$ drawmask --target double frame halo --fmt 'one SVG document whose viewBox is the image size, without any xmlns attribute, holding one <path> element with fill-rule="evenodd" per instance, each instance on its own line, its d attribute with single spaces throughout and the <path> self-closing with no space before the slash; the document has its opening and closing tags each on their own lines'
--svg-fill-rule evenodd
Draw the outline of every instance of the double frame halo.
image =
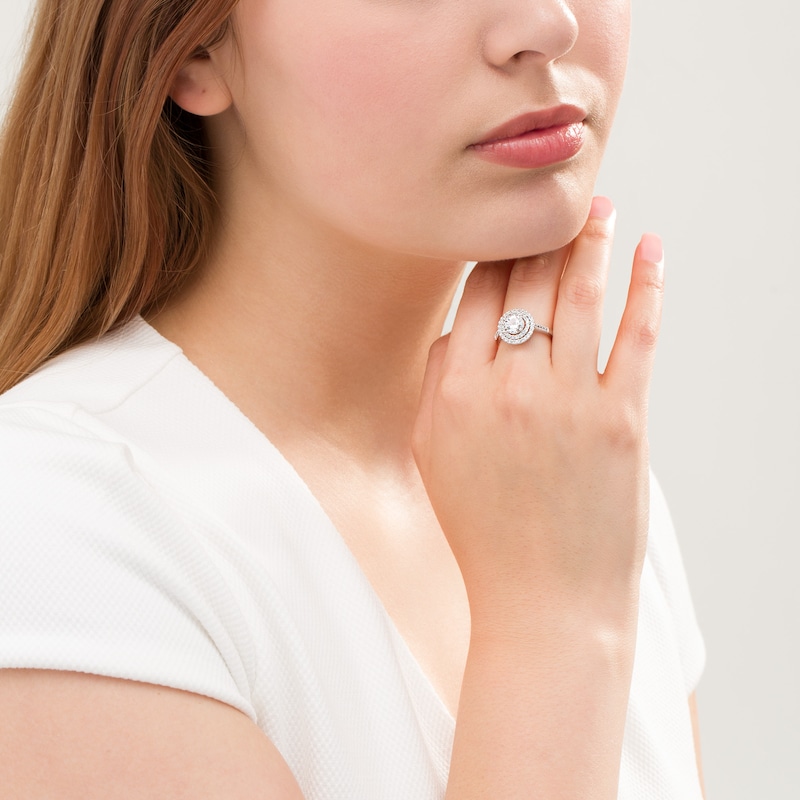
<svg viewBox="0 0 800 800">
<path fill-rule="evenodd" d="M 515 345 L 525 343 L 537 330 L 552 336 L 549 327 L 536 323 L 531 314 L 523 309 L 513 309 L 503 314 L 498 323 L 497 331 L 494 338 L 499 339 L 509 344 Z"/>
</svg>

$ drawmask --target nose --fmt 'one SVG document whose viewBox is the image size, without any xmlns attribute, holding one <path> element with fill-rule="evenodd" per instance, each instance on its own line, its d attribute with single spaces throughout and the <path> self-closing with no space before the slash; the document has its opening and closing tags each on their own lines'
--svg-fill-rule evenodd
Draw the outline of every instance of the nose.
<svg viewBox="0 0 800 800">
<path fill-rule="evenodd" d="M 503 68 L 526 57 L 534 58 L 543 63 L 549 63 L 561 57 L 570 51 L 576 42 L 578 34 L 578 25 L 575 15 L 565 0 L 498 0 L 490 4 L 492 11 L 484 37 L 484 55 L 487 61 L 494 66 Z"/>
</svg>

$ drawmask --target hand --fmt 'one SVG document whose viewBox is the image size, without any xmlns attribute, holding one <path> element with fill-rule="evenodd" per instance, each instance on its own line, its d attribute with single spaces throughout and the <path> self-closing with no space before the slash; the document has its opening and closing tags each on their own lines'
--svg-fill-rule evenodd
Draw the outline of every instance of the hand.
<svg viewBox="0 0 800 800">
<path fill-rule="evenodd" d="M 452 333 L 436 342 L 431 350 L 413 442 L 415 457 L 431 502 L 463 574 L 472 609 L 518 604 L 525 599 L 607 608 L 635 600 L 646 541 L 649 502 L 647 432 L 648 392 L 661 311 L 663 269 L 660 240 L 653 234 L 644 235 L 635 253 L 628 299 L 606 370 L 601 375 L 597 367 L 603 300 L 611 249 L 614 214 L 610 200 L 596 197 L 586 226 L 570 245 L 553 253 L 508 262 L 480 263 L 469 277 Z M 493 335 L 502 312 L 522 307 L 553 331 L 552 339 L 540 331 L 519 347 L 494 340 Z"/>
</svg>

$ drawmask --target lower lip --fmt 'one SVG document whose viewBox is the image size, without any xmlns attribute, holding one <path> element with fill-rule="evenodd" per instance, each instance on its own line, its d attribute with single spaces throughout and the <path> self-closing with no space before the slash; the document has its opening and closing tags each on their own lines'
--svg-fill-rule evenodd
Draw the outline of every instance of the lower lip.
<svg viewBox="0 0 800 800">
<path fill-rule="evenodd" d="M 469 149 L 475 152 L 480 157 L 490 162 L 506 166 L 527 169 L 542 168 L 566 161 L 576 155 L 584 144 L 584 124 L 581 122 L 534 130 L 518 136 L 482 144 L 471 145 Z"/>
</svg>

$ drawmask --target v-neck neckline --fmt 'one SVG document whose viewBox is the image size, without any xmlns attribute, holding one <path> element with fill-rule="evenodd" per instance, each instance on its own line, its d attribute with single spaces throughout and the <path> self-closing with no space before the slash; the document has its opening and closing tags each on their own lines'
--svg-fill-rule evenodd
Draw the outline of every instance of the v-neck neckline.
<svg viewBox="0 0 800 800">
<path fill-rule="evenodd" d="M 138 324 L 161 343 L 175 349 L 181 359 L 223 402 L 240 423 L 249 428 L 259 445 L 268 450 L 273 462 L 277 462 L 284 474 L 285 479 L 293 484 L 306 497 L 317 513 L 321 523 L 330 530 L 346 558 L 365 587 L 374 605 L 378 608 L 391 634 L 397 654 L 402 660 L 401 667 L 409 669 L 415 679 L 414 683 L 421 686 L 448 725 L 455 729 L 455 719 L 430 678 L 411 649 L 386 607 L 337 527 L 308 484 L 282 452 L 273 442 L 205 372 L 201 369 L 185 354 L 180 346 L 165 337 L 140 315 L 129 324 Z"/>
</svg>

